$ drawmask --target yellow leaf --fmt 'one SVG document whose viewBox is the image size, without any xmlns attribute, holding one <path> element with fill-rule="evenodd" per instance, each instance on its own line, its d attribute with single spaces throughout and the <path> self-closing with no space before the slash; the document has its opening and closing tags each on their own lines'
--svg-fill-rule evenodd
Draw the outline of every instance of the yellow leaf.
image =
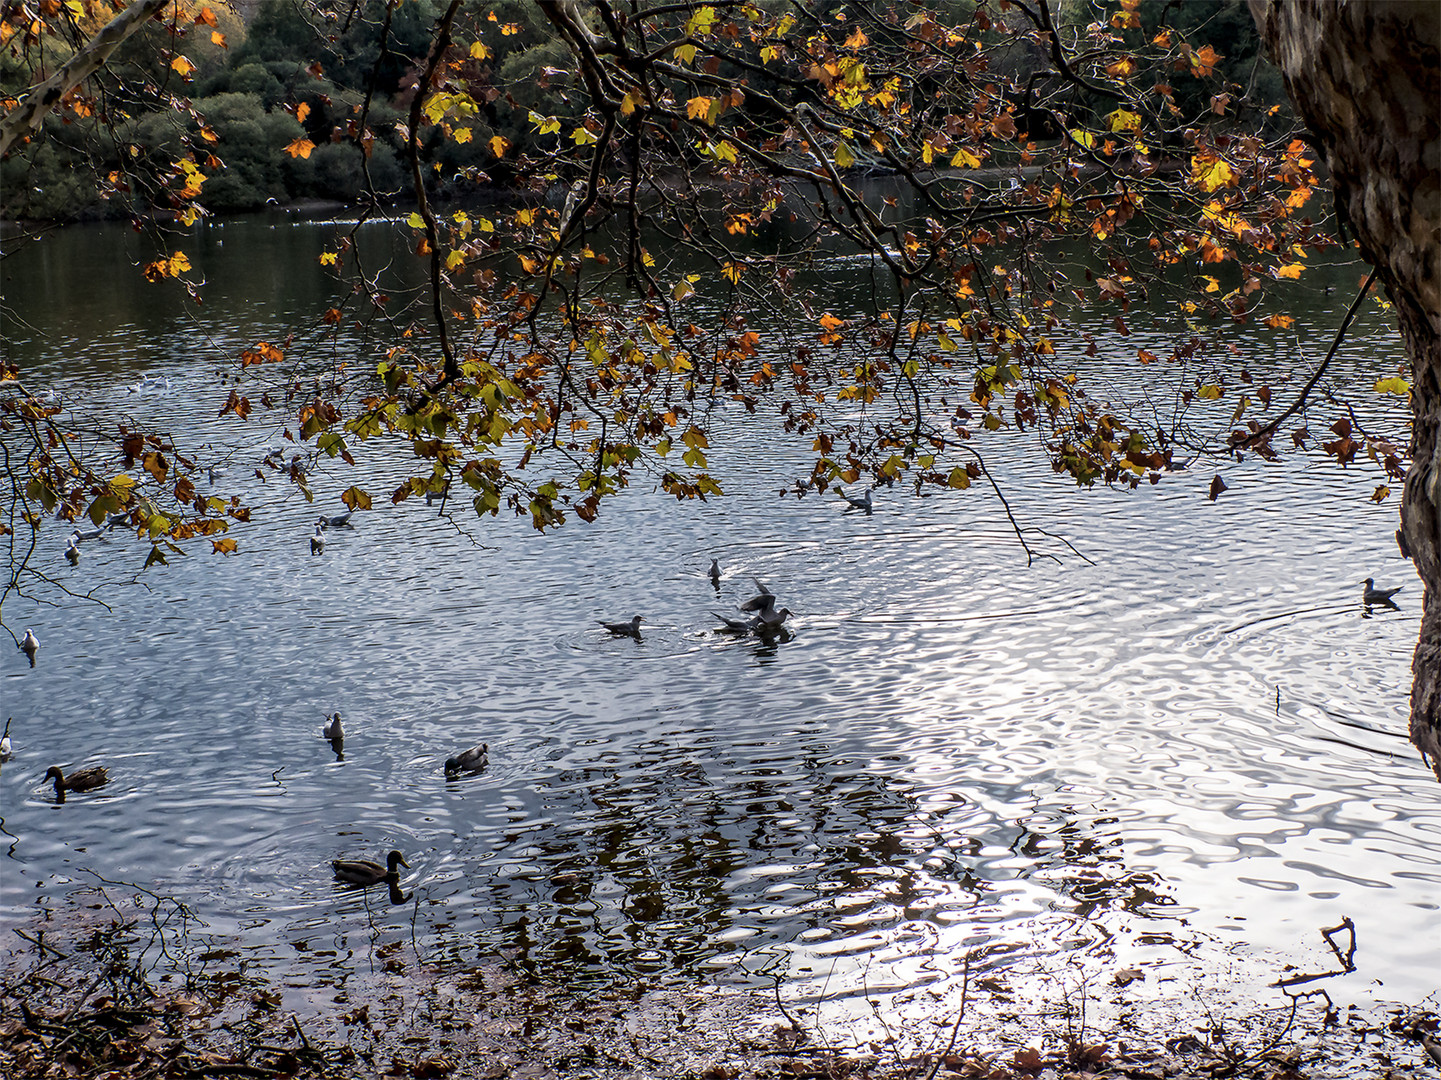
<svg viewBox="0 0 1441 1080">
<path fill-rule="evenodd" d="M 411 212 L 408 216 L 406 220 L 407 225 L 412 228 L 419 229 L 425 228 L 425 222 L 421 215 L 417 212 Z"/>
<path fill-rule="evenodd" d="M 1202 279 L 1207 282 L 1206 289 L 1208 293 L 1218 292 L 1220 289 L 1220 283 L 1217 279 L 1208 275 L 1202 275 Z"/>
<path fill-rule="evenodd" d="M 973 153 L 961 146 L 952 157 L 950 163 L 951 167 L 978 168 L 981 164 L 981 159 Z"/>
<path fill-rule="evenodd" d="M 1204 400 L 1214 400 L 1218 399 L 1222 396 L 1222 392 L 1219 386 L 1207 384 L 1201 387 L 1197 392 L 1197 396 Z"/>
<path fill-rule="evenodd" d="M 221 48 L 228 48 L 228 44 L 224 35 L 218 31 L 211 31 L 211 37 L 212 43 Z"/>
<path fill-rule="evenodd" d="M 596 137 L 589 132 L 585 127 L 579 125 L 571 134 L 571 140 L 578 146 L 587 145 L 597 142 Z"/>
<path fill-rule="evenodd" d="M 1093 149 L 1095 142 L 1095 138 L 1090 133 L 1080 129 L 1074 129 L 1069 132 L 1072 138 L 1079 144 L 1086 149 Z"/>
<path fill-rule="evenodd" d="M 171 62 L 170 67 L 177 72 L 184 78 L 188 79 L 190 75 L 195 69 L 195 65 L 183 55 L 177 55 Z"/>
<path fill-rule="evenodd" d="M 237 542 L 232 538 L 227 537 L 217 541 L 212 541 L 213 553 L 228 555 L 234 554 L 237 550 Z"/>
<path fill-rule="evenodd" d="M 337 264 L 337 254 L 333 252 L 324 252 L 319 256 L 319 260 L 322 265 L 333 266 Z"/>
<path fill-rule="evenodd" d="M 542 116 L 533 111 L 529 111 L 529 121 L 536 127 L 539 134 L 550 134 L 560 131 L 560 122 L 557 118 Z"/>
<path fill-rule="evenodd" d="M 488 145 L 492 153 L 498 158 L 502 158 L 511 145 L 510 141 L 499 135 L 495 135 L 488 141 Z"/>
<path fill-rule="evenodd" d="M 464 264 L 464 255 L 459 251 L 452 250 L 446 258 L 445 265 L 448 270 L 452 270 Z"/>
<path fill-rule="evenodd" d="M 469 53 L 471 58 L 479 60 L 484 60 L 489 58 L 492 54 L 488 47 L 482 41 L 476 41 L 470 46 Z"/>
<path fill-rule="evenodd" d="M 1118 132 L 1126 131 L 1135 132 L 1140 130 L 1142 125 L 1142 119 L 1139 114 L 1122 109 L 1118 109 L 1107 116 L 1109 131 Z"/>
<path fill-rule="evenodd" d="M 837 145 L 834 156 L 835 164 L 842 169 L 847 169 L 855 164 L 856 159 L 849 147 L 844 141 Z"/>
<path fill-rule="evenodd" d="M 1283 265 L 1277 268 L 1275 272 L 1277 277 L 1288 279 L 1299 279 L 1305 267 L 1303 263 L 1298 263 L 1289 264 Z"/>
<path fill-rule="evenodd" d="M 170 258 L 168 262 L 171 275 L 174 276 L 191 269 L 191 265 L 187 256 L 182 252 L 175 252 Z"/>
<path fill-rule="evenodd" d="M 634 90 L 626 92 L 621 103 L 621 114 L 628 116 L 635 112 L 641 101 L 639 94 Z"/>
<path fill-rule="evenodd" d="M 473 137 L 473 130 L 467 127 L 458 129 L 453 132 L 453 138 L 456 143 L 465 144 L 471 142 Z"/>
<path fill-rule="evenodd" d="M 709 113 L 713 98 L 698 96 L 687 100 L 687 115 L 689 119 L 706 119 Z"/>
<path fill-rule="evenodd" d="M 738 283 L 742 274 L 742 269 L 738 264 L 731 262 L 726 262 L 723 267 L 723 276 L 733 283 Z"/>
</svg>

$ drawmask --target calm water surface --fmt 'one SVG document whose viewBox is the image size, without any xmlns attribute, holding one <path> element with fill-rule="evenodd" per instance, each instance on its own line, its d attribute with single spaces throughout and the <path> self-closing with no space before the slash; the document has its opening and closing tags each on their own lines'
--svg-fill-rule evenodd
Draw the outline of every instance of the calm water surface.
<svg viewBox="0 0 1441 1080">
<path fill-rule="evenodd" d="M 215 484 L 253 507 L 232 559 L 200 552 L 142 573 L 143 549 L 117 538 L 85 545 L 78 569 L 63 561 L 64 528 L 45 529 L 36 566 L 94 602 L 6 603 L 6 624 L 43 641 L 37 668 L 0 649 L 0 715 L 14 716 L 15 757 L 0 773 L 0 919 L 14 926 L 95 874 L 184 898 L 218 935 L 232 935 L 298 984 L 323 984 L 373 967 L 380 944 L 412 937 L 428 959 L 504 957 L 577 983 L 638 979 L 788 983 L 795 994 L 833 997 L 947 983 L 968 950 L 1002 970 L 1066 956 L 1099 965 L 1150 965 L 1180 980 L 1207 949 L 1268 980 L 1289 962 L 1311 971 L 1333 968 L 1317 928 L 1355 919 L 1357 972 L 1326 984 L 1337 1000 L 1414 999 L 1436 990 L 1441 969 L 1441 812 L 1437 786 L 1405 740 L 1410 658 L 1419 620 L 1420 584 L 1395 549 L 1396 500 L 1369 502 L 1379 476 L 1310 454 L 1222 467 L 1228 492 L 1209 503 L 1210 466 L 1133 493 L 1081 491 L 1053 475 L 1026 435 L 994 437 L 987 458 L 1044 558 L 1029 566 L 992 495 L 878 491 L 873 516 L 844 512 L 835 497 L 777 498 L 806 467 L 807 448 L 722 403 L 712 459 L 728 497 L 684 506 L 642 481 L 586 524 L 538 537 L 525 521 L 446 519 L 414 501 L 395 507 L 382 497 L 313 559 L 307 545 L 316 510 L 289 486 L 250 475 L 279 430 L 217 418 L 219 357 L 313 314 L 324 298 L 304 284 L 333 229 L 273 218 L 208 228 L 189 247 L 209 284 L 204 305 L 185 316 L 127 266 L 151 255 L 123 229 L 77 228 L 4 262 L 6 302 L 30 324 L 6 327 L 7 348 L 32 383 L 64 389 L 77 414 L 157 419 L 228 471 Z M 769 643 L 717 634 L 715 617 L 752 594 L 756 576 L 797 613 L 785 638 Z M 408 906 L 333 885 L 330 859 L 405 851 Z M 1400 345 L 1377 319 L 1349 341 L 1333 383 L 1362 385 L 1395 369 Z M 1296 367 L 1296 337 L 1230 329 L 1226 340 L 1271 378 Z M 44 769 L 105 762 L 113 780 L 104 791 L 56 805 Z M 1320 295 L 1297 315 L 1300 341 L 1330 336 L 1350 297 Z M 447 783 L 441 759 L 476 740 L 491 746 L 486 772 Z M 354 475 L 322 464 L 312 479 L 318 504 L 333 513 Z M 368 489 L 388 493 L 407 460 L 380 448 L 366 461 Z M 1405 583 L 1398 611 L 1362 610 L 1359 581 Z M 646 615 L 643 641 L 610 638 L 595 623 Z M 342 758 L 319 735 L 324 714 L 340 709 L 348 729 Z M 1158 329 L 1105 343 L 1118 356 L 1168 341 Z M 725 572 L 717 592 L 704 573 L 715 556 Z"/>
</svg>

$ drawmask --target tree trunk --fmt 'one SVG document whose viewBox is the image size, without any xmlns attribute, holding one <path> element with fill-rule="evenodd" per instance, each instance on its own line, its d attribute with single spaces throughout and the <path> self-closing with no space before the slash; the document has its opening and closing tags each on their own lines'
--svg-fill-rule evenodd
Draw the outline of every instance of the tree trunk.
<svg viewBox="0 0 1441 1080">
<path fill-rule="evenodd" d="M 1413 430 L 1401 511 L 1403 548 L 1413 560 L 1424 586 L 1422 626 L 1414 657 L 1410 737 L 1441 779 L 1441 465 L 1441 157 L 1441 4 L 1434 0 L 1249 0 L 1251 12 L 1298 110 L 1314 134 L 1332 175 L 1338 210 L 1379 274 L 1397 310 L 1402 338 L 1411 366 Z"/>
</svg>

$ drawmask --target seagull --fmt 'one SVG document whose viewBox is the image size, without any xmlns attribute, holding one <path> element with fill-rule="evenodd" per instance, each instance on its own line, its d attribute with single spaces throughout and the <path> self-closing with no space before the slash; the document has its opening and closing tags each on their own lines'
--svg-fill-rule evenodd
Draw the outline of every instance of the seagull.
<svg viewBox="0 0 1441 1080">
<path fill-rule="evenodd" d="M 836 487 L 837 492 L 849 505 L 849 509 L 860 509 L 869 515 L 873 512 L 872 495 L 872 488 L 867 487 L 862 498 L 846 495 L 842 488 Z"/>
<path fill-rule="evenodd" d="M 105 525 L 107 531 L 115 527 L 128 524 L 131 516 L 127 513 L 115 513 L 107 515 Z"/>
<path fill-rule="evenodd" d="M 337 711 L 333 716 L 328 716 L 326 724 L 322 731 L 322 737 L 334 742 L 344 740 L 344 733 L 340 715 Z"/>
<path fill-rule="evenodd" d="M 79 557 L 80 554 L 77 542 L 73 535 L 67 540 L 67 545 L 64 552 L 65 556 L 72 566 L 78 565 Z"/>
<path fill-rule="evenodd" d="M 712 559 L 711 565 L 709 571 L 709 577 L 714 588 L 719 589 L 721 578 L 721 573 L 717 559 Z"/>
<path fill-rule="evenodd" d="M 317 523 L 314 534 L 310 539 L 310 550 L 312 555 L 319 555 L 323 553 L 325 543 L 323 527 Z"/>
<path fill-rule="evenodd" d="M 318 519 L 318 523 L 321 528 L 340 527 L 353 527 L 349 522 L 354 511 L 348 511 L 342 514 L 333 516 L 321 515 Z"/>
<path fill-rule="evenodd" d="M 1394 603 L 1391 598 L 1405 586 L 1399 586 L 1389 589 L 1375 588 L 1373 578 L 1364 579 L 1363 604 L 1385 604 Z"/>
<path fill-rule="evenodd" d="M 488 744 L 479 744 L 446 759 L 444 766 L 444 771 L 448 777 L 463 772 L 475 772 L 485 768 L 488 763 Z"/>
<path fill-rule="evenodd" d="M 7 718 L 4 730 L 3 736 L 0 736 L 0 762 L 8 761 L 12 755 L 12 745 L 9 733 L 11 721 L 11 718 Z"/>
<path fill-rule="evenodd" d="M 600 625 L 614 635 L 624 635 L 640 639 L 640 624 L 643 620 L 643 616 L 635 615 L 628 623 L 613 623 L 599 620 Z"/>
<path fill-rule="evenodd" d="M 71 539 L 76 542 L 96 540 L 102 538 L 105 534 L 106 530 L 103 528 L 97 528 L 90 531 L 83 532 L 78 529 L 72 532 Z"/>
<path fill-rule="evenodd" d="M 748 619 L 734 619 L 716 612 L 711 613 L 725 625 L 720 632 L 728 631 L 738 633 L 747 633 L 759 629 L 763 624 L 759 618 L 755 617 Z"/>
<path fill-rule="evenodd" d="M 35 660 L 39 647 L 39 642 L 31 629 L 27 628 L 24 637 L 19 645 L 19 649 L 25 653 L 29 661 L 30 667 L 35 667 Z"/>
<path fill-rule="evenodd" d="M 756 620 L 760 625 L 757 629 L 768 630 L 776 630 L 780 628 L 787 617 L 793 613 L 789 609 L 784 607 L 779 609 L 769 609 L 759 613 Z"/>
<path fill-rule="evenodd" d="M 737 606 L 740 611 L 757 611 L 768 610 L 774 607 L 775 594 L 757 578 L 752 577 L 758 590 L 758 595 Z"/>
</svg>

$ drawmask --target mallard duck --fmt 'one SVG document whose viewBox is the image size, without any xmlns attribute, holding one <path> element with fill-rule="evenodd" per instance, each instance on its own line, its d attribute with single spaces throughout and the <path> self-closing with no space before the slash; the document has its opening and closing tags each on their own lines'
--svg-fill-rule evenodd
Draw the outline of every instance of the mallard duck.
<svg viewBox="0 0 1441 1080">
<path fill-rule="evenodd" d="M 387 856 L 387 866 L 368 860 L 332 860 L 334 876 L 337 881 L 358 885 L 367 886 L 385 881 L 398 882 L 398 866 L 410 867 L 401 852 L 393 849 Z"/>
<path fill-rule="evenodd" d="M 1381 604 L 1392 603 L 1392 597 L 1405 586 L 1399 586 L 1388 589 L 1374 587 L 1374 580 L 1368 577 L 1364 580 L 1363 603 L 1368 604 Z"/>
<path fill-rule="evenodd" d="M 326 717 L 327 722 L 322 731 L 322 737 L 334 741 L 344 740 L 344 733 L 340 714 L 337 712 L 331 716 Z"/>
<path fill-rule="evenodd" d="M 24 636 L 18 648 L 26 654 L 30 665 L 33 668 L 35 664 L 36 655 L 39 648 L 39 642 L 31 629 L 27 628 Z"/>
<path fill-rule="evenodd" d="M 635 615 L 629 623 L 613 623 L 599 620 L 599 625 L 608 630 L 611 634 L 629 636 L 640 639 L 640 624 L 643 620 L 643 616 Z"/>
<path fill-rule="evenodd" d="M 333 516 L 321 515 L 318 519 L 318 523 L 322 528 L 341 527 L 353 527 L 349 522 L 354 511 L 348 511 L 342 514 Z"/>
<path fill-rule="evenodd" d="M 310 550 L 312 555 L 319 555 L 323 554 L 325 543 L 323 527 L 317 523 L 314 534 L 310 539 Z"/>
<path fill-rule="evenodd" d="M 44 779 L 53 781 L 58 801 L 64 802 L 67 792 L 72 791 L 81 792 L 95 789 L 107 783 L 109 779 L 107 769 L 101 766 L 97 766 L 79 770 L 67 778 L 59 766 L 53 766 L 48 769 Z"/>
<path fill-rule="evenodd" d="M 474 772 L 485 768 L 488 763 L 488 744 L 479 744 L 446 759 L 444 766 L 444 772 L 448 775 L 456 774 L 462 772 Z"/>
</svg>

